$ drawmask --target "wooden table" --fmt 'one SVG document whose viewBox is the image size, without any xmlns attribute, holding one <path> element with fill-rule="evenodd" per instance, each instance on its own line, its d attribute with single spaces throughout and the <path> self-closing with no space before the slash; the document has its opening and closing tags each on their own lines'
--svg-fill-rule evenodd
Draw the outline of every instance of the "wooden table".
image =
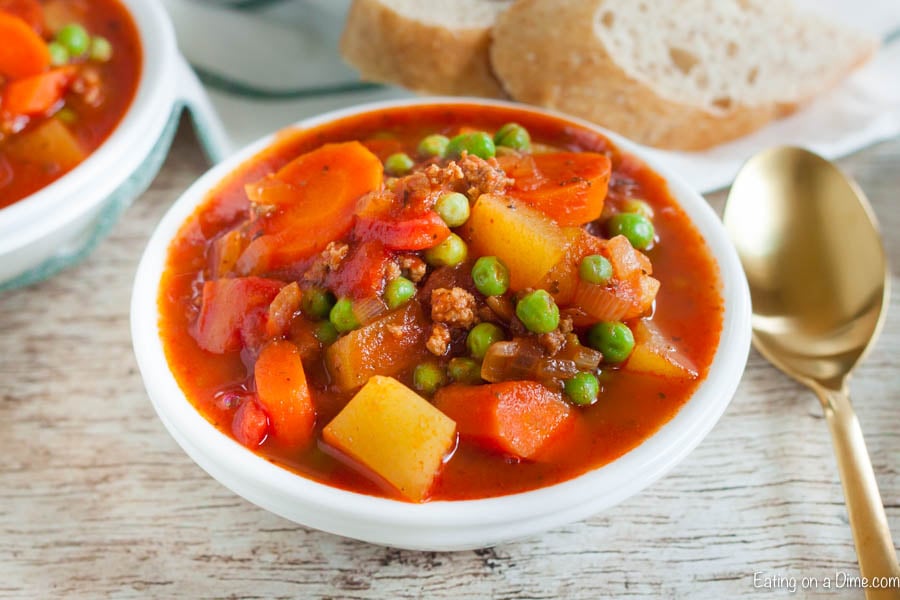
<svg viewBox="0 0 900 600">
<path fill-rule="evenodd" d="M 838 584 L 859 573 L 828 433 L 817 399 L 752 353 L 742 384 L 728 411 L 704 442 L 671 474 L 636 497 L 589 520 L 517 542 L 475 552 L 421 553 L 377 547 L 306 529 L 259 509 L 228 491 L 196 466 L 167 434 L 151 407 L 133 358 L 128 322 L 132 278 L 140 255 L 154 225 L 181 191 L 207 168 L 191 132 L 183 123 L 169 159 L 156 181 L 88 261 L 45 283 L 0 298 L 0 598 L 213 598 L 587 598 L 610 597 L 716 598 L 785 596 L 793 577 L 799 597 L 862 598 L 860 589 L 823 590 L 825 577 Z M 886 234 L 887 251 L 894 266 L 894 296 L 884 333 L 851 385 L 895 539 L 900 541 L 900 275 L 900 198 L 900 138 L 869 149 L 840 162 L 867 190 Z M 803 577 L 818 579 L 819 590 L 802 590 Z M 717 194 L 710 199 L 720 210 L 725 196 Z M 761 587 L 781 582 L 775 591 Z"/>
</svg>

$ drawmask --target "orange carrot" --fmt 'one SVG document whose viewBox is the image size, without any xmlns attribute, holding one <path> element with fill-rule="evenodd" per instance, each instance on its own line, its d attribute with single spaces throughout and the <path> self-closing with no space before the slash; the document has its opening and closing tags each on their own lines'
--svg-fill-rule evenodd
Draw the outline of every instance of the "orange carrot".
<svg viewBox="0 0 900 600">
<path fill-rule="evenodd" d="M 254 203 L 278 207 L 258 219 L 259 236 L 246 248 L 237 265 L 238 272 L 245 274 L 259 273 L 287 267 L 320 251 L 331 241 L 345 237 L 350 231 L 358 201 L 365 193 L 381 188 L 383 168 L 379 159 L 357 141 L 343 143 L 327 144 L 292 161 L 275 174 L 275 183 L 270 179 L 250 196 Z"/>
<path fill-rule="evenodd" d="M 44 15 L 42 6 L 38 0 L 0 0 L 0 13 L 5 13 L 19 18 L 26 22 L 36 33 L 42 34 L 44 26 Z"/>
<path fill-rule="evenodd" d="M 16 115 L 39 115 L 45 113 L 61 100 L 64 93 L 74 76 L 76 71 L 75 67 L 67 66 L 21 79 L 14 80 L 7 85 L 3 98 L 2 107 L 6 112 Z"/>
<path fill-rule="evenodd" d="M 271 343 L 264 347 L 259 356 L 255 365 L 254 372 L 259 401 L 270 419 L 270 438 L 286 448 L 299 448 L 308 444 L 313 437 L 313 428 L 315 421 L 315 411 L 298 349 L 289 341 L 280 340 Z"/>
<path fill-rule="evenodd" d="M 571 423 L 574 413 L 566 402 L 562 400 L 561 395 L 536 382 L 530 381 L 510 381 L 499 383 L 472 386 L 452 385 L 441 389 L 436 393 L 434 405 L 456 422 L 460 437 L 519 458 L 532 459 Z"/>
<path fill-rule="evenodd" d="M 37 32 L 23 19 L 6 12 L 0 12 L 0 45 L 0 74 L 11 79 L 18 79 L 37 75 L 48 69 L 50 64 L 50 56 L 47 45 Z"/>
<path fill-rule="evenodd" d="M 577 153 L 559 152 L 520 157 L 501 157 L 500 162 L 506 173 L 516 181 L 510 195 L 543 212 L 563 226 L 585 224 L 598 218 L 602 211 L 607 192 L 611 169 L 610 159 L 602 154 L 585 152 Z"/>
</svg>

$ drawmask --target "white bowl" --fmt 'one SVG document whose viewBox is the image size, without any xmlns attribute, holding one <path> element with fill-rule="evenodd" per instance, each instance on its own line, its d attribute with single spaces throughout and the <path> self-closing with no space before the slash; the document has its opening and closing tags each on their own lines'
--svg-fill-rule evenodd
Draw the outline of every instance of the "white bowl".
<svg viewBox="0 0 900 600">
<path fill-rule="evenodd" d="M 345 491 L 312 481 L 274 465 L 240 445 L 205 420 L 184 395 L 170 371 L 159 336 L 157 299 L 169 243 L 208 192 L 235 168 L 273 142 L 273 135 L 247 148 L 203 176 L 174 204 L 153 234 L 138 269 L 132 299 L 131 327 L 135 352 L 148 393 L 165 427 L 194 461 L 225 486 L 254 503 L 295 522 L 332 533 L 383 545 L 422 550 L 457 550 L 484 547 L 579 520 L 622 501 L 657 480 L 678 463 L 704 438 L 729 404 L 743 372 L 750 345 L 750 296 L 741 265 L 722 225 L 707 203 L 677 176 L 648 161 L 651 167 L 668 180 L 671 192 L 702 234 L 718 263 L 722 278 L 725 307 L 721 341 L 706 379 L 671 421 L 633 450 L 609 464 L 562 483 L 532 491 L 487 499 L 413 504 Z M 603 133 L 623 150 L 641 157 L 640 148 L 619 136 L 585 122 L 510 103 L 446 98 L 385 102 L 334 112 L 297 123 L 303 129 L 350 115 L 383 108 L 441 103 L 505 106 L 556 116 Z"/>
<path fill-rule="evenodd" d="M 143 52 L 142 74 L 134 100 L 121 122 L 108 139 L 82 163 L 61 178 L 24 199 L 0 210 L 0 291 L 29 284 L 50 276 L 84 258 L 110 230 L 121 214 L 148 185 L 160 168 L 171 142 L 182 106 L 189 106 L 200 119 L 208 154 L 215 160 L 228 151 L 228 144 L 198 82 L 178 52 L 171 21 L 159 2 L 143 0 L 122 0 L 137 25 Z"/>
</svg>

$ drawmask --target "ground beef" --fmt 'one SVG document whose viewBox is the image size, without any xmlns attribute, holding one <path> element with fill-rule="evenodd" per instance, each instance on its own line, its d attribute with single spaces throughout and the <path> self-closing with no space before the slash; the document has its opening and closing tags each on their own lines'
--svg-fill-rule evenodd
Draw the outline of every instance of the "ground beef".
<svg viewBox="0 0 900 600">
<path fill-rule="evenodd" d="M 102 104 L 104 99 L 103 91 L 102 78 L 98 70 L 94 68 L 85 67 L 80 70 L 80 72 L 71 85 L 71 90 L 76 94 L 80 95 L 87 104 L 96 107 Z"/>
<path fill-rule="evenodd" d="M 399 277 L 402 275 L 401 267 L 394 261 L 391 261 L 387 263 L 385 271 L 385 280 L 390 281 Z"/>
<path fill-rule="evenodd" d="M 321 283 L 330 272 L 335 271 L 340 267 L 341 262 L 345 259 L 349 252 L 349 245 L 345 243 L 332 241 L 326 247 L 308 269 L 304 275 L 304 280 L 308 281 Z"/>
<path fill-rule="evenodd" d="M 459 167 L 462 171 L 467 185 L 466 190 L 467 195 L 473 200 L 477 199 L 481 194 L 499 193 L 504 191 L 509 186 L 513 184 L 513 180 L 508 178 L 495 159 L 485 160 L 477 156 L 464 153 L 459 162 Z"/>
<path fill-rule="evenodd" d="M 562 315 L 560 319 L 559 326 L 559 331 L 564 334 L 569 334 L 574 330 L 574 326 L 573 321 L 571 316 Z"/>
<path fill-rule="evenodd" d="M 426 343 L 426 348 L 433 354 L 437 356 L 442 356 L 446 354 L 449 348 L 451 339 L 449 327 L 441 323 L 434 323 L 431 335 Z"/>
<path fill-rule="evenodd" d="M 553 331 L 539 335 L 538 340 L 540 344 L 547 352 L 551 357 L 556 355 L 565 345 L 566 341 L 565 335 L 558 329 Z"/>
<path fill-rule="evenodd" d="M 434 188 L 451 188 L 455 187 L 464 180 L 465 176 L 463 171 L 459 165 L 455 162 L 451 161 L 445 167 L 441 167 L 435 163 L 425 168 L 424 172 L 430 184 Z"/>
<path fill-rule="evenodd" d="M 399 258 L 399 265 L 409 279 L 415 283 L 417 283 L 423 279 L 427 271 L 427 266 L 425 262 L 417 256 L 411 255 L 404 255 Z"/>
<path fill-rule="evenodd" d="M 431 314 L 434 321 L 458 327 L 468 328 L 477 321 L 476 312 L 476 300 L 471 293 L 459 287 L 439 288 L 433 290 L 431 297 Z"/>
</svg>

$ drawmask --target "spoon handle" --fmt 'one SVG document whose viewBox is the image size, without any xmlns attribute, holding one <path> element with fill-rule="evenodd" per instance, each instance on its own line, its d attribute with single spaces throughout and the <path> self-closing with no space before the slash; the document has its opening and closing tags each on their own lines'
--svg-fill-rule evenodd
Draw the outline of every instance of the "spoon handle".
<svg viewBox="0 0 900 600">
<path fill-rule="evenodd" d="M 818 385 L 813 386 L 822 403 L 831 434 L 860 567 L 860 574 L 870 582 L 866 590 L 867 600 L 900 599 L 900 571 L 884 508 L 860 425 L 850 402 L 847 387 L 844 383 L 839 391 Z M 880 585 L 878 589 L 871 582 L 877 578 Z"/>
</svg>

